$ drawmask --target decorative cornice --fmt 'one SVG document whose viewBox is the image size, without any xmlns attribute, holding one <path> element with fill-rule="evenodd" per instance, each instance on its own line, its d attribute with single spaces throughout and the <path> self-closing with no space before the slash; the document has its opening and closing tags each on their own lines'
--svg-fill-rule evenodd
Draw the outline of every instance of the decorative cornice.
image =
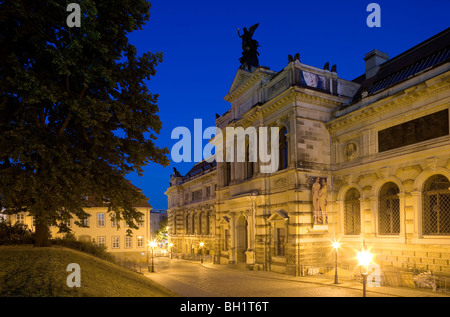
<svg viewBox="0 0 450 317">
<path fill-rule="evenodd" d="M 375 115 L 379 116 L 384 113 L 400 108 L 404 107 L 415 102 L 422 100 L 442 92 L 450 89 L 450 75 L 444 75 L 441 81 L 429 80 L 425 82 L 422 82 L 396 93 L 396 94 L 380 99 L 373 103 L 354 110 L 338 118 L 334 119 L 326 124 L 327 128 L 333 130 L 344 126 L 346 127 L 350 124 L 361 121 Z"/>
</svg>

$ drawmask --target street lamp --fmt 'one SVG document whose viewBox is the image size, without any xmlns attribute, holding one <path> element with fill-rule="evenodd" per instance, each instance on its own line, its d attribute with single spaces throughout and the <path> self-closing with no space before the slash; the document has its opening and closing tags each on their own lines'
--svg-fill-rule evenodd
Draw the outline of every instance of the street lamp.
<svg viewBox="0 0 450 317">
<path fill-rule="evenodd" d="M 155 241 L 150 241 L 148 245 L 151 249 L 151 258 L 152 262 L 151 263 L 151 271 L 149 266 L 149 272 L 154 272 L 154 249 L 156 246 L 157 245 Z"/>
<path fill-rule="evenodd" d="M 362 251 L 357 253 L 357 257 L 359 264 L 360 265 L 362 269 L 361 273 L 363 278 L 363 297 L 366 297 L 366 288 L 368 272 L 368 266 L 370 263 L 372 259 L 373 255 L 367 250 L 363 249 Z"/>
<path fill-rule="evenodd" d="M 200 242 L 201 254 L 201 263 L 203 263 L 204 251 L 204 242 Z"/>
<path fill-rule="evenodd" d="M 335 241 L 331 243 L 334 250 L 335 256 L 335 269 L 334 284 L 338 284 L 338 269 L 337 258 L 338 248 L 340 248 L 340 244 L 339 241 Z"/>
<path fill-rule="evenodd" d="M 172 253 L 173 243 L 169 243 L 169 249 L 170 255 L 170 259 L 172 259 Z"/>
</svg>

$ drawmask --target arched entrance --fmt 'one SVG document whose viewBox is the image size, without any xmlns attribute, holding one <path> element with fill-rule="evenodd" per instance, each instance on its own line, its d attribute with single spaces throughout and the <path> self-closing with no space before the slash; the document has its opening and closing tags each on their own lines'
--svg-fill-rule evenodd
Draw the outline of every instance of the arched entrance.
<svg viewBox="0 0 450 317">
<path fill-rule="evenodd" d="M 248 247 L 247 234 L 247 230 L 248 224 L 246 219 L 245 216 L 241 215 L 237 218 L 236 225 L 236 261 L 239 263 L 246 263 L 246 259 L 245 250 L 246 252 Z"/>
</svg>

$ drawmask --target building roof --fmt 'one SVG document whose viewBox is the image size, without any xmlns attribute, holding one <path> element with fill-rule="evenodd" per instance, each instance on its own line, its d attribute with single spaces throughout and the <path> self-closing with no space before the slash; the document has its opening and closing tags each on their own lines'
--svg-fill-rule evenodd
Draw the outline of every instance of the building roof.
<svg viewBox="0 0 450 317">
<path fill-rule="evenodd" d="M 206 162 L 208 161 L 204 160 L 200 162 L 195 164 L 186 174 L 183 178 L 183 182 L 184 182 L 188 181 L 212 171 L 216 168 L 217 163 L 215 160 L 211 162 Z"/>
<path fill-rule="evenodd" d="M 108 198 L 104 198 L 100 199 L 96 196 L 94 195 L 90 195 L 92 196 L 86 196 L 86 200 L 87 202 L 86 207 L 107 207 L 109 204 L 109 200 Z M 133 204 L 133 207 L 143 207 L 152 208 L 152 207 L 148 202 L 149 198 L 148 198 L 144 195 L 142 196 L 146 197 L 141 201 L 138 201 Z M 142 190 L 134 185 L 130 182 L 129 181 L 129 185 L 135 189 L 142 193 Z"/>
<path fill-rule="evenodd" d="M 436 67 L 450 60 L 450 28 L 447 29 L 417 45 L 397 56 L 381 64 L 379 70 L 373 77 L 366 79 L 365 73 L 352 81 L 361 84 L 361 86 L 348 105 L 356 103 L 363 98 L 363 93 L 367 92 L 368 95 L 372 95 L 385 89 L 393 86 L 425 70 Z"/>
</svg>

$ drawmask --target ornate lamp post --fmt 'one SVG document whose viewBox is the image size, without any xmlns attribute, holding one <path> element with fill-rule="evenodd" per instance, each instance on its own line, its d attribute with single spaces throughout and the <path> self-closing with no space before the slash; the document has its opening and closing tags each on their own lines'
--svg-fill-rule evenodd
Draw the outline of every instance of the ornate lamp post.
<svg viewBox="0 0 450 317">
<path fill-rule="evenodd" d="M 149 244 L 149 246 L 151 249 L 151 271 L 149 266 L 149 272 L 154 272 L 154 248 L 156 247 L 157 243 L 155 241 L 151 241 Z"/>
<path fill-rule="evenodd" d="M 357 253 L 357 257 L 359 264 L 361 267 L 361 272 L 363 279 L 363 297 L 366 297 L 366 288 L 368 272 L 368 266 L 370 263 L 372 259 L 373 255 L 368 251 L 364 249 L 362 251 Z"/>
<path fill-rule="evenodd" d="M 339 241 L 335 241 L 331 243 L 334 250 L 335 256 L 335 271 L 334 280 L 334 284 L 338 284 L 338 269 L 337 259 L 338 249 L 340 246 L 340 245 Z"/>
<path fill-rule="evenodd" d="M 169 243 L 169 249 L 170 255 L 170 259 L 172 259 L 172 253 L 173 243 L 171 243 L 173 242 Z"/>
</svg>

